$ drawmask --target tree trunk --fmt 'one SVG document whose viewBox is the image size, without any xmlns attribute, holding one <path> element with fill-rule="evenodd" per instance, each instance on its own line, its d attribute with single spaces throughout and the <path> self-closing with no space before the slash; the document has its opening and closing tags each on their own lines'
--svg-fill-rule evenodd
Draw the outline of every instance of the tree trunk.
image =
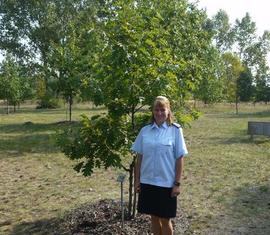
<svg viewBox="0 0 270 235">
<path fill-rule="evenodd" d="M 137 198 L 137 193 L 135 187 L 131 187 L 133 188 L 133 198 L 132 213 L 132 218 L 134 218 L 136 214 L 136 210 Z M 133 160 L 134 165 L 133 169 L 134 179 L 133 184 L 134 186 L 135 178 L 135 169 L 136 171 L 135 166 L 135 161 L 136 159 L 134 155 Z"/>
<path fill-rule="evenodd" d="M 129 172 L 129 194 L 128 209 L 128 217 L 131 218 L 132 216 L 131 211 L 132 213 L 132 206 L 133 190 L 133 175 L 134 163 L 133 161 L 130 165 Z"/>
<path fill-rule="evenodd" d="M 15 105 L 14 103 L 13 108 L 14 114 L 16 111 L 16 103 Z"/>
<path fill-rule="evenodd" d="M 136 156 L 133 156 L 133 160 L 130 169 L 132 172 L 134 176 L 134 180 L 133 178 L 131 182 L 130 180 L 130 191 L 131 195 L 133 192 L 133 197 L 132 210 L 131 217 L 134 218 L 136 213 L 136 204 L 137 202 L 136 191 L 135 187 L 133 187 L 135 179 L 135 166 Z M 133 104 L 131 116 L 132 131 L 134 132 L 135 130 L 135 107 Z M 132 196 L 131 199 L 132 201 Z"/>
<path fill-rule="evenodd" d="M 71 94 L 69 97 L 69 122 L 71 122 L 72 118 L 72 110 L 73 98 Z"/>
<path fill-rule="evenodd" d="M 235 105 L 236 113 L 238 116 L 238 97 L 236 96 L 235 101 Z"/>
<path fill-rule="evenodd" d="M 7 108 L 6 106 L 7 110 L 6 114 L 9 114 L 9 103 L 7 99 L 6 102 Z"/>
</svg>

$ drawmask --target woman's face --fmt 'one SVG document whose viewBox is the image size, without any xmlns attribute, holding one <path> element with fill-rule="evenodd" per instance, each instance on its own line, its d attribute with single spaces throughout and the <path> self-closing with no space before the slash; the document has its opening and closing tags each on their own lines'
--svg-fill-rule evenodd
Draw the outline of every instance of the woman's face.
<svg viewBox="0 0 270 235">
<path fill-rule="evenodd" d="M 158 125 L 162 124 L 165 120 L 166 121 L 169 115 L 169 111 L 167 107 L 164 105 L 163 105 L 158 104 L 154 106 L 153 113 L 155 121 L 157 124 Z"/>
</svg>

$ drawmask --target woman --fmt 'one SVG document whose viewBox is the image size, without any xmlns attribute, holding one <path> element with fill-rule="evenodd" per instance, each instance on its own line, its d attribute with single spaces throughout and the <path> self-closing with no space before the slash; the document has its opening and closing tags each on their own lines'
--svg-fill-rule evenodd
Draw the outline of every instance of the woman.
<svg viewBox="0 0 270 235">
<path fill-rule="evenodd" d="M 173 229 L 171 221 L 176 215 L 177 202 L 176 198 L 180 193 L 182 172 L 183 172 L 184 156 L 188 153 L 183 136 L 182 129 L 180 125 L 172 122 L 172 114 L 169 100 L 163 96 L 157 96 L 154 102 L 152 112 L 152 123 L 142 128 L 133 145 L 132 146 L 132 150 L 138 154 L 135 171 L 135 183 L 136 191 L 139 192 L 138 205 L 138 212 L 141 213 L 149 214 L 151 217 L 152 232 L 156 235 L 173 235 Z"/>
</svg>

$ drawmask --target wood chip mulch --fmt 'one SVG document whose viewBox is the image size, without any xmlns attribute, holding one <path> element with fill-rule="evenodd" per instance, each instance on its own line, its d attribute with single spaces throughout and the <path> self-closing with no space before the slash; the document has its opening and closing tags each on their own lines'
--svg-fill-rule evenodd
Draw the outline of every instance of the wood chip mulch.
<svg viewBox="0 0 270 235">
<path fill-rule="evenodd" d="M 71 211 L 65 216 L 64 216 L 62 225 L 64 229 L 73 235 L 102 235 L 100 234 L 109 235 L 138 235 L 136 234 L 145 235 L 150 234 L 150 220 L 149 216 L 145 215 L 137 214 L 135 218 L 130 220 L 125 220 L 123 228 L 122 229 L 121 216 L 121 207 L 119 201 L 106 199 L 107 200 L 102 200 L 94 204 L 87 204 L 75 209 Z M 175 234 L 184 234 L 188 231 L 189 227 L 189 222 L 187 217 L 179 207 L 178 210 L 177 217 L 173 219 L 173 223 Z"/>
</svg>

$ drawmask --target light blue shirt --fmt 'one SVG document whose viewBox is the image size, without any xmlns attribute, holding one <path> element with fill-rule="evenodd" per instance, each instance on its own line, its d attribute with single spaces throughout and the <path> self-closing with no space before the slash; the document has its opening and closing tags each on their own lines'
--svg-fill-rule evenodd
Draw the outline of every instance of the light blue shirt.
<svg viewBox="0 0 270 235">
<path fill-rule="evenodd" d="M 183 135 L 182 129 L 180 126 L 179 128 L 174 125 L 168 125 L 165 121 L 160 127 L 155 123 L 146 126 L 142 128 L 131 148 L 131 150 L 142 155 L 142 159 L 140 173 L 140 182 L 145 184 L 149 184 L 164 187 L 172 187 L 175 179 L 176 160 L 181 157 L 185 156 L 188 152 L 186 146 Z"/>
</svg>

